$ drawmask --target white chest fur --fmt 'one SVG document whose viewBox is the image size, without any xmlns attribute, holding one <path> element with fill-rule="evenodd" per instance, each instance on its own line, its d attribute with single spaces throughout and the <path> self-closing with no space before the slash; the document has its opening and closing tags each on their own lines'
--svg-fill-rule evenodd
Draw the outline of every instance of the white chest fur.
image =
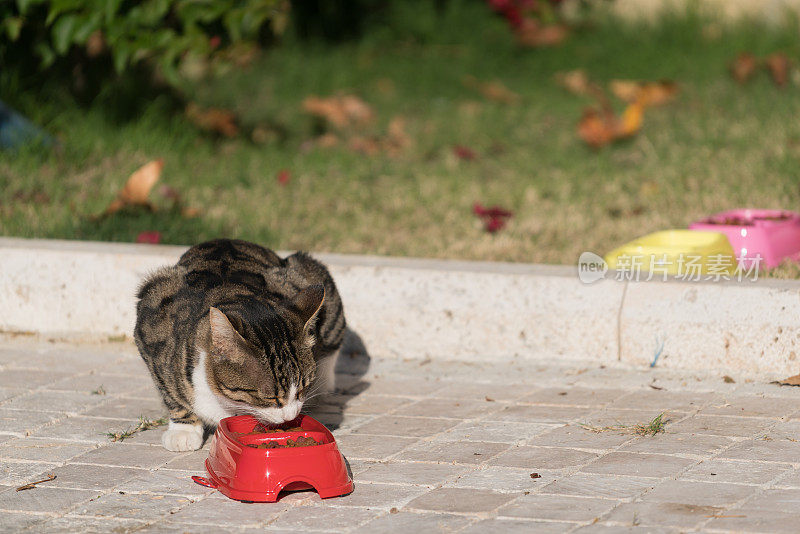
<svg viewBox="0 0 800 534">
<path fill-rule="evenodd" d="M 196 415 L 208 423 L 218 424 L 220 420 L 233 414 L 224 408 L 221 404 L 218 398 L 212 391 L 208 383 L 206 372 L 206 359 L 207 355 L 205 351 L 198 349 L 199 357 L 197 364 L 193 369 L 192 378 L 192 383 L 195 395 L 193 408 Z"/>
</svg>

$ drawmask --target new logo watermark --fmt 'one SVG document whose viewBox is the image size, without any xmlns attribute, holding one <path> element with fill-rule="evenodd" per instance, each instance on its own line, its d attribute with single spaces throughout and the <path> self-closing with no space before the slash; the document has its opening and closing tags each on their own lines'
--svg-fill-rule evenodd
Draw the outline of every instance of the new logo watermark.
<svg viewBox="0 0 800 534">
<path fill-rule="evenodd" d="M 721 254 L 705 256 L 701 255 L 680 254 L 676 257 L 665 254 L 653 255 L 622 255 L 617 257 L 612 277 L 618 281 L 648 281 L 659 278 L 665 281 L 670 277 L 683 281 L 696 281 L 745 280 L 754 281 L 758 279 L 760 265 L 763 260 L 762 256 L 733 258 L 732 256 Z M 589 284 L 605 278 L 609 270 L 609 265 L 602 257 L 592 252 L 587 251 L 581 254 L 578 261 L 578 276 L 581 282 Z"/>
<path fill-rule="evenodd" d="M 604 278 L 608 270 L 608 265 L 602 257 L 592 252 L 585 251 L 580 255 L 578 263 L 578 276 L 581 282 L 588 284 Z"/>
</svg>

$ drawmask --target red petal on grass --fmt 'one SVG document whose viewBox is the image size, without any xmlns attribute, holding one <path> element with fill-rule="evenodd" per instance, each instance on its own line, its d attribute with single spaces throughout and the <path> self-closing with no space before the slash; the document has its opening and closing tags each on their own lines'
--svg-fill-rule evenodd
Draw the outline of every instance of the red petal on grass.
<svg viewBox="0 0 800 534">
<path fill-rule="evenodd" d="M 485 219 L 484 229 L 489 233 L 495 233 L 504 227 L 506 223 L 505 219 L 501 218 L 496 218 L 493 217 Z"/>
<path fill-rule="evenodd" d="M 500 218 L 513 216 L 513 212 L 505 209 L 498 206 L 486 207 L 483 206 L 479 203 L 475 203 L 473 206 L 473 213 L 478 216 L 481 217 Z"/>
<path fill-rule="evenodd" d="M 284 169 L 279 171 L 277 175 L 277 181 L 280 185 L 284 186 L 288 184 L 291 178 L 291 174 L 289 170 Z"/>
<path fill-rule="evenodd" d="M 514 214 L 512 212 L 504 209 L 497 206 L 485 209 L 485 215 L 492 218 L 505 218 L 510 217 Z"/>
<path fill-rule="evenodd" d="M 477 216 L 483 219 L 485 231 L 489 233 L 495 233 L 505 226 L 507 219 L 513 216 L 513 212 L 505 209 L 498 206 L 486 207 L 479 203 L 475 203 L 473 206 L 473 213 Z"/>
<path fill-rule="evenodd" d="M 154 244 L 158 244 L 161 240 L 161 236 L 160 232 L 156 231 L 145 231 L 138 234 L 136 238 L 136 243 Z"/>
<path fill-rule="evenodd" d="M 457 145 L 453 147 L 454 154 L 460 159 L 470 161 L 476 159 L 476 155 L 474 151 L 467 147 L 462 145 Z"/>
</svg>

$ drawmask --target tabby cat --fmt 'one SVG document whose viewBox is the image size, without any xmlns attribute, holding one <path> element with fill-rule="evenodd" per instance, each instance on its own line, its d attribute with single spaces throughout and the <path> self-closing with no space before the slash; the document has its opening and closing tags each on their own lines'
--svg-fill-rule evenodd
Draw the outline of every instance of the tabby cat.
<svg viewBox="0 0 800 534">
<path fill-rule="evenodd" d="M 145 279 L 138 293 L 137 318 L 134 334 L 135 341 L 169 412 L 169 426 L 162 437 L 164 447 L 172 451 L 196 450 L 202 446 L 205 431 L 215 427 L 221 418 L 239 414 L 251 414 L 262 421 L 275 424 L 294 419 L 310 396 L 333 387 L 333 366 L 346 329 L 341 298 L 326 267 L 301 251 L 283 259 L 272 251 L 255 244 L 238 240 L 218 239 L 191 247 L 174 266 L 162 268 Z"/>
</svg>

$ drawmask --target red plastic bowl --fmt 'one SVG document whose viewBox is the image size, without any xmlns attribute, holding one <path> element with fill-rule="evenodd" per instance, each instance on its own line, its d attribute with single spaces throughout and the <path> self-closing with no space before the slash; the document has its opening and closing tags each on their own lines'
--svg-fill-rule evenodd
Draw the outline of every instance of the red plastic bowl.
<svg viewBox="0 0 800 534">
<path fill-rule="evenodd" d="M 246 434 L 253 431 L 259 422 L 251 416 L 245 415 L 226 418 L 220 421 L 212 441 L 209 456 L 205 463 L 209 478 L 192 477 L 197 483 L 214 488 L 232 499 L 257 502 L 275 502 L 281 491 L 315 489 L 322 499 L 352 493 L 353 485 L 344 460 L 330 431 L 318 421 L 307 415 L 301 415 L 293 421 L 285 423 L 281 427 L 301 427 L 302 431 L 256 434 Z M 288 438 L 295 440 L 301 436 L 312 437 L 322 445 L 286 448 L 260 449 L 247 445 L 275 441 L 285 443 Z"/>
</svg>

